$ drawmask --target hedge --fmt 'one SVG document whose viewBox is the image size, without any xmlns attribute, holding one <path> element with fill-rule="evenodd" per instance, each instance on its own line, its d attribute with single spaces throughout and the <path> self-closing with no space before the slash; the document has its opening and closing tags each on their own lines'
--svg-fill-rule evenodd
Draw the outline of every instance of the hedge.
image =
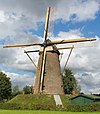
<svg viewBox="0 0 100 114">
<path fill-rule="evenodd" d="M 26 109 L 31 110 L 60 110 L 64 111 L 77 112 L 92 112 L 96 111 L 100 112 L 100 104 L 99 103 L 95 104 L 91 104 L 82 106 L 81 105 L 69 104 L 65 107 L 62 109 L 56 108 L 55 106 L 51 105 L 47 104 L 49 105 L 37 104 L 26 104 L 28 105 L 24 104 L 23 105 L 21 104 L 6 103 L 1 103 L 0 105 L 0 109 L 13 110 L 19 109 L 22 110 Z"/>
<path fill-rule="evenodd" d="M 56 107 L 52 105 L 47 104 L 49 105 L 37 104 L 23 104 L 9 103 L 1 103 L 0 105 L 0 109 L 13 110 L 19 109 L 22 110 L 26 109 L 25 110 L 27 109 L 30 110 L 56 110 Z"/>
<path fill-rule="evenodd" d="M 100 104 L 98 103 L 93 103 L 95 104 L 90 104 L 86 105 L 82 106 L 84 105 L 79 105 L 71 104 L 67 105 L 67 108 L 66 106 L 64 110 L 74 112 L 92 112 L 96 111 L 100 112 Z"/>
</svg>

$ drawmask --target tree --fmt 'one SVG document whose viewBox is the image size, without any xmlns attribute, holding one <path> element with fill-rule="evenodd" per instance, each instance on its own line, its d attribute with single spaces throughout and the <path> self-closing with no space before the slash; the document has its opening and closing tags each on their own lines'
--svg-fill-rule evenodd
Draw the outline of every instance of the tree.
<svg viewBox="0 0 100 114">
<path fill-rule="evenodd" d="M 72 94 L 73 92 L 77 93 L 76 92 L 78 93 L 80 90 L 79 86 L 78 85 L 77 81 L 74 76 L 71 70 L 69 69 L 65 69 L 65 72 L 63 78 L 63 86 L 65 94 Z"/>
<path fill-rule="evenodd" d="M 23 90 L 25 94 L 29 94 L 32 93 L 32 89 L 33 87 L 32 86 L 28 86 L 26 85 L 23 89 Z"/>
<path fill-rule="evenodd" d="M 20 91 L 19 92 L 19 87 L 20 86 L 16 85 L 13 87 L 12 94 L 14 96 L 18 95 Z"/>
<path fill-rule="evenodd" d="M 0 100 L 9 99 L 11 95 L 12 91 L 11 86 L 11 82 L 9 77 L 6 76 L 8 75 L 4 74 L 6 73 L 0 72 Z"/>
</svg>

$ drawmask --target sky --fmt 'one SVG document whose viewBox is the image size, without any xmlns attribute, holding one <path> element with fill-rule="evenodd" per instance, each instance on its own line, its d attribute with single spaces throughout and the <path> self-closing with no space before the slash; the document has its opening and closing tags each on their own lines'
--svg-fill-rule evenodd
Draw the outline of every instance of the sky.
<svg viewBox="0 0 100 114">
<path fill-rule="evenodd" d="M 69 60 L 67 67 L 71 69 L 73 72 L 81 88 L 81 92 L 88 94 L 95 93 L 100 93 L 100 37 L 100 4 L 100 0 L 71 0 L 73 1 L 67 0 L 0 0 L 0 71 L 2 71 L 7 74 L 8 77 L 10 77 L 13 86 L 18 85 L 21 89 L 26 85 L 32 85 L 34 84 L 36 69 L 26 55 L 25 56 L 24 50 L 30 50 L 39 49 L 39 47 L 17 48 L 13 48 L 7 49 L 3 48 L 4 45 L 13 44 L 19 44 L 41 42 L 43 41 L 43 33 L 45 21 L 47 7 L 50 6 L 54 8 L 54 15 L 52 16 L 53 22 L 53 35 L 51 36 L 47 36 L 51 39 L 68 39 L 85 37 L 88 38 L 96 38 L 97 40 L 95 44 L 91 47 L 86 47 L 73 49 L 73 51 Z M 59 52 L 63 53 L 62 58 L 60 62 L 62 70 L 63 70 L 64 65 L 70 51 L 71 50 L 65 50 Z M 38 60 L 38 53 L 31 53 L 30 55 L 33 59 L 36 64 L 37 64 Z M 50 26 L 49 28 L 49 33 L 50 31 Z"/>
</svg>

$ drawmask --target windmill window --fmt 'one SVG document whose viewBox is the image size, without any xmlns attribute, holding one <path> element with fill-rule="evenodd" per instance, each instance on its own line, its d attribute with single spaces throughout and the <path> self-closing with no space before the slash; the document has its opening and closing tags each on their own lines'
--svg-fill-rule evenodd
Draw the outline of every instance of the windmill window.
<svg viewBox="0 0 100 114">
<path fill-rule="evenodd" d="M 44 72 L 44 76 L 46 76 L 46 72 Z"/>
<path fill-rule="evenodd" d="M 45 86 L 43 84 L 43 90 L 45 90 Z"/>
</svg>

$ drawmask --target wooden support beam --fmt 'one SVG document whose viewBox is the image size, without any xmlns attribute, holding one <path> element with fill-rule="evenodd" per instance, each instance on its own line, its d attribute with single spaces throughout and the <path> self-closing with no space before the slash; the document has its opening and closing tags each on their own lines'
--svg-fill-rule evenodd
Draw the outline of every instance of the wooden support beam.
<svg viewBox="0 0 100 114">
<path fill-rule="evenodd" d="M 64 67 L 63 74 L 65 70 L 70 57 L 73 49 L 75 47 L 72 47 L 69 54 Z"/>
<path fill-rule="evenodd" d="M 33 60 L 32 59 L 26 51 L 23 52 L 26 53 L 26 54 L 31 61 L 37 70 L 37 67 Z"/>
</svg>

